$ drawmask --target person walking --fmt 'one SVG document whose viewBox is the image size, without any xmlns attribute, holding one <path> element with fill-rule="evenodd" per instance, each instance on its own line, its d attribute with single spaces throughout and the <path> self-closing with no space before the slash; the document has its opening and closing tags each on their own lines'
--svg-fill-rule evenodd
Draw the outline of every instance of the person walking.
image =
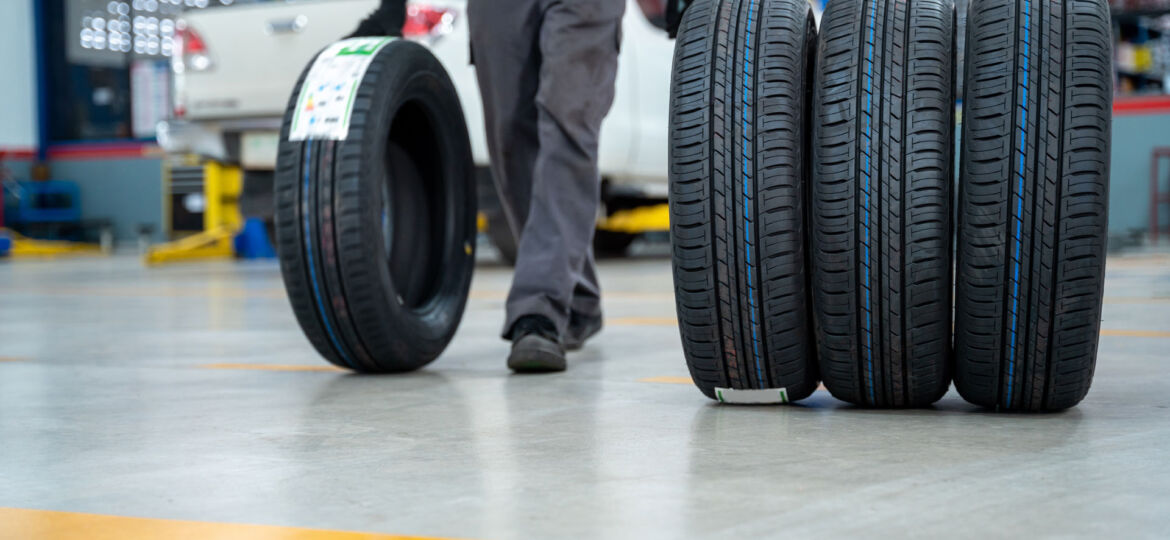
<svg viewBox="0 0 1170 540">
<path fill-rule="evenodd" d="M 516 372 L 553 372 L 566 370 L 565 350 L 575 350 L 603 328 L 599 285 L 591 246 L 601 197 L 598 153 L 600 125 L 613 103 L 625 0 L 468 0 L 471 51 L 482 98 L 492 173 L 511 231 L 520 231 L 515 271 L 507 300 L 502 336 L 513 343 L 507 365 Z M 360 24 L 354 36 L 399 35 L 406 15 L 405 0 L 383 0 L 379 8 Z"/>
</svg>

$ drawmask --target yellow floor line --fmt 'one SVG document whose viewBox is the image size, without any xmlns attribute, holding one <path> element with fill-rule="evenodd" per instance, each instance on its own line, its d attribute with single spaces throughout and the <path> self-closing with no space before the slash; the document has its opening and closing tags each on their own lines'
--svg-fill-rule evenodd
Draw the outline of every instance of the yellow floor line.
<svg viewBox="0 0 1170 540">
<path fill-rule="evenodd" d="M 13 362 L 26 362 L 30 360 L 28 358 L 14 357 L 8 357 L 0 356 L 0 363 Z"/>
<path fill-rule="evenodd" d="M 82 513 L 6 508 L 0 507 L 0 538 L 50 540 L 67 539 L 108 540 L 145 540 L 149 539 L 188 540 L 214 539 L 220 540 L 440 540 L 433 537 L 422 537 L 261 525 L 221 523 L 128 517 Z"/>
<path fill-rule="evenodd" d="M 1123 337 L 1159 338 L 1170 338 L 1170 331 L 1129 330 L 1109 329 L 1101 329 L 1100 336 Z"/>
<path fill-rule="evenodd" d="M 205 369 L 238 370 L 283 371 L 333 372 L 349 372 L 339 367 L 328 365 L 294 365 L 272 364 L 226 363 L 211 363 L 198 366 Z"/>
</svg>

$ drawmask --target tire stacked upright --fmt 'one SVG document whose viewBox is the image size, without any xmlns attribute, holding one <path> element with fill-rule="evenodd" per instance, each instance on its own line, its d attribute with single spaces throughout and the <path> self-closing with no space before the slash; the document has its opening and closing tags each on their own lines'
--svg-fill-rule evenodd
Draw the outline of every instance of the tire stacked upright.
<svg viewBox="0 0 1170 540">
<path fill-rule="evenodd" d="M 456 90 L 437 59 L 419 44 L 387 38 L 357 38 L 329 46 L 300 78 L 283 122 L 276 177 L 276 228 L 281 269 L 290 302 L 304 334 L 323 357 L 339 366 L 363 372 L 396 372 L 417 369 L 440 355 L 453 335 L 464 311 L 473 268 L 476 229 L 475 186 L 468 135 Z M 365 57 L 365 69 L 330 67 L 328 55 L 342 63 Z M 335 126 L 322 136 L 320 126 Z"/>
<path fill-rule="evenodd" d="M 1000 410 L 1049 411 L 1073 407 L 1087 395 L 1095 367 L 1104 283 L 1112 85 L 1110 18 L 1106 0 L 970 0 L 962 85 L 965 91 L 957 207 L 953 197 L 956 14 L 951 0 L 868 0 L 828 2 L 817 44 L 807 7 L 799 0 L 710 0 L 696 2 L 684 13 L 677 37 L 671 107 L 670 193 L 675 291 L 684 349 L 693 380 L 708 397 L 735 402 L 784 402 L 809 395 L 819 375 L 836 398 L 867 407 L 924 407 L 944 396 L 952 377 L 960 394 L 971 403 Z M 815 80 L 811 80 L 809 57 L 816 49 Z M 810 310 L 815 316 L 815 348 L 810 333 Z"/>
<path fill-rule="evenodd" d="M 820 369 L 825 386 L 837 398 L 859 405 L 886 407 L 927 406 L 940 398 L 950 385 L 953 137 L 954 8 L 950 0 L 864 0 L 830 2 L 822 18 L 813 108 L 812 269 Z"/>
<path fill-rule="evenodd" d="M 818 380 L 809 312 L 806 230 L 806 114 L 816 31 L 810 7 L 805 0 L 699 0 L 684 13 L 676 43 L 671 100 L 670 153 L 670 205 L 676 299 L 685 356 L 694 381 L 705 395 L 721 401 L 755 403 L 799 400 L 813 393 Z"/>
<path fill-rule="evenodd" d="M 1087 393 L 1094 370 L 1100 320 L 1105 260 L 1112 79 L 1109 9 L 1104 0 L 972 0 L 968 18 L 964 116 L 961 157 L 956 288 L 956 388 L 967 401 L 991 408 L 1032 411 L 1057 410 L 1076 405 Z"/>
</svg>

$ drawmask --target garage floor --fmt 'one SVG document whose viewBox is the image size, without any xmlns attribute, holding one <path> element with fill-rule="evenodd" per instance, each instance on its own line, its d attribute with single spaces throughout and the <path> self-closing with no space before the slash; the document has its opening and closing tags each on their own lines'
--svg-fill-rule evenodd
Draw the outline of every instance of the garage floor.
<svg viewBox="0 0 1170 540">
<path fill-rule="evenodd" d="M 1002 537 L 1047 536 L 1168 537 L 1170 529 L 1170 256 L 1140 255 L 1110 259 L 1100 356 L 1094 388 L 1079 407 L 1058 415 L 1013 415 L 982 412 L 949 393 L 934 410 L 879 411 L 851 408 L 820 391 L 798 406 L 751 408 L 715 405 L 689 384 L 675 324 L 668 258 L 648 255 L 602 265 L 609 328 L 596 341 L 570 358 L 571 370 L 564 375 L 512 376 L 503 365 L 508 345 L 496 338 L 509 272 L 495 265 L 480 266 L 465 321 L 447 354 L 425 371 L 401 376 L 353 376 L 326 366 L 302 338 L 285 300 L 274 263 L 209 263 L 145 269 L 132 257 L 0 264 L 0 538 L 84 532 L 86 537 L 239 537 L 356 538 L 339 530 L 394 534 L 470 538 L 634 538 L 826 536 Z"/>
</svg>

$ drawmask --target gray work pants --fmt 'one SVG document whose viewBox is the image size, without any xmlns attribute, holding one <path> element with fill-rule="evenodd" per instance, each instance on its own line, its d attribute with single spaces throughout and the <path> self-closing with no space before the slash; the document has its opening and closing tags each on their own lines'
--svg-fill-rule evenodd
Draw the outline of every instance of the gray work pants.
<svg viewBox="0 0 1170 540">
<path fill-rule="evenodd" d="M 507 339 L 517 318 L 531 314 L 548 316 L 563 337 L 571 317 L 600 317 L 599 289 L 592 251 L 592 239 L 599 206 L 600 182 L 597 159 L 600 124 L 612 105 L 625 0 L 469 0 L 468 11 L 472 52 L 483 103 L 492 173 L 512 231 L 520 231 L 515 275 L 507 301 L 503 335 Z"/>
</svg>

